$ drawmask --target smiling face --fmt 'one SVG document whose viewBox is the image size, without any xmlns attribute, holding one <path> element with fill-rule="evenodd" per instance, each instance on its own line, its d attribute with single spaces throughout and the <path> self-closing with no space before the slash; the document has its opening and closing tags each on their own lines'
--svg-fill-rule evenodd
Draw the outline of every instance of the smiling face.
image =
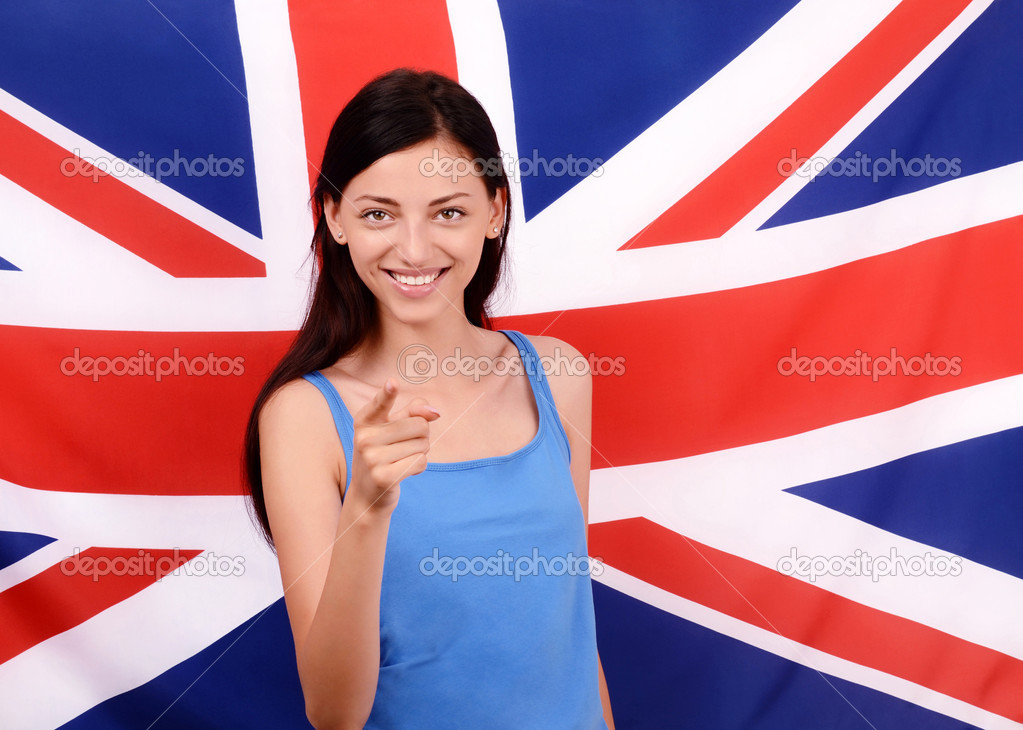
<svg viewBox="0 0 1023 730">
<path fill-rule="evenodd" d="M 436 139 L 384 156 L 350 180 L 340 201 L 325 200 L 324 210 L 333 238 L 341 245 L 348 245 L 357 273 L 376 298 L 381 316 L 389 315 L 405 323 L 421 323 L 456 312 L 464 319 L 463 292 L 476 272 L 487 237 L 495 238 L 503 223 L 505 191 L 500 189 L 492 200 L 481 177 L 471 174 L 454 175 L 424 174 L 436 170 L 435 160 L 463 158 L 450 169 L 465 171 L 469 167 L 464 153 L 446 141 Z"/>
</svg>

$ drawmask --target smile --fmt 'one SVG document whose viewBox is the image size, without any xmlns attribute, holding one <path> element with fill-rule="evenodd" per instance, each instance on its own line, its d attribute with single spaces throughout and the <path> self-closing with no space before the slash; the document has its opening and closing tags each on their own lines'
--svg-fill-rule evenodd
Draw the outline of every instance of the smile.
<svg viewBox="0 0 1023 730">
<path fill-rule="evenodd" d="M 393 278 L 400 283 L 409 286 L 422 286 L 432 283 L 448 269 L 444 268 L 442 269 L 436 269 L 431 272 L 407 275 L 391 270 L 387 270 L 387 273 Z"/>
</svg>

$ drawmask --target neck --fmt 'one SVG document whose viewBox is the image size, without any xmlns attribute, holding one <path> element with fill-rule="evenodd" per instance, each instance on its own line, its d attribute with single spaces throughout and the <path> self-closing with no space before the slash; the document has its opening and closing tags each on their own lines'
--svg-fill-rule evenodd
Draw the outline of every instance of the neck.
<svg viewBox="0 0 1023 730">
<path fill-rule="evenodd" d="M 456 356 L 478 358 L 489 354 L 483 332 L 467 320 L 463 312 L 452 308 L 444 316 L 421 322 L 405 322 L 395 319 L 388 311 L 380 312 L 378 329 L 369 335 L 361 348 L 368 376 L 381 384 L 389 377 L 395 378 L 400 384 L 415 383 L 419 374 L 438 371 L 438 364 L 446 358 Z M 431 377 L 425 384 L 437 380 Z M 433 366 L 427 363 L 433 358 Z M 428 371 L 423 369 L 433 367 Z"/>
</svg>

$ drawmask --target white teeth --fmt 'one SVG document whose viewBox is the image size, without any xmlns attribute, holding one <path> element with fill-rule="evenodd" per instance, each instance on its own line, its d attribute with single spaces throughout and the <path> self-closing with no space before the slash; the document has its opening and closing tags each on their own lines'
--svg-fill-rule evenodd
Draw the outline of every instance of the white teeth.
<svg viewBox="0 0 1023 730">
<path fill-rule="evenodd" d="M 439 271 L 427 277 L 422 276 L 410 277 L 395 273 L 396 272 L 387 272 L 394 278 L 401 283 L 407 285 L 419 286 L 430 283 L 438 278 L 442 271 Z"/>
</svg>

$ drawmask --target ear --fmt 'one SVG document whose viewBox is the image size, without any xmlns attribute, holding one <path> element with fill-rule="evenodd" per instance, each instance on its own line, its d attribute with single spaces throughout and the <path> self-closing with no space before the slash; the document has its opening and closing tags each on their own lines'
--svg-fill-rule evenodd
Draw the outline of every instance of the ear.
<svg viewBox="0 0 1023 730">
<path fill-rule="evenodd" d="M 507 188 L 498 188 L 492 201 L 491 200 L 489 223 L 488 221 L 487 237 L 490 238 L 498 236 L 503 227 L 506 209 Z M 497 228 L 497 233 L 494 232 L 494 228 Z"/>
<path fill-rule="evenodd" d="M 325 219 L 332 238 L 342 245 L 347 243 L 341 224 L 340 212 L 341 208 L 340 202 L 340 198 L 336 199 L 328 195 L 324 196 L 323 210 Z"/>
</svg>

